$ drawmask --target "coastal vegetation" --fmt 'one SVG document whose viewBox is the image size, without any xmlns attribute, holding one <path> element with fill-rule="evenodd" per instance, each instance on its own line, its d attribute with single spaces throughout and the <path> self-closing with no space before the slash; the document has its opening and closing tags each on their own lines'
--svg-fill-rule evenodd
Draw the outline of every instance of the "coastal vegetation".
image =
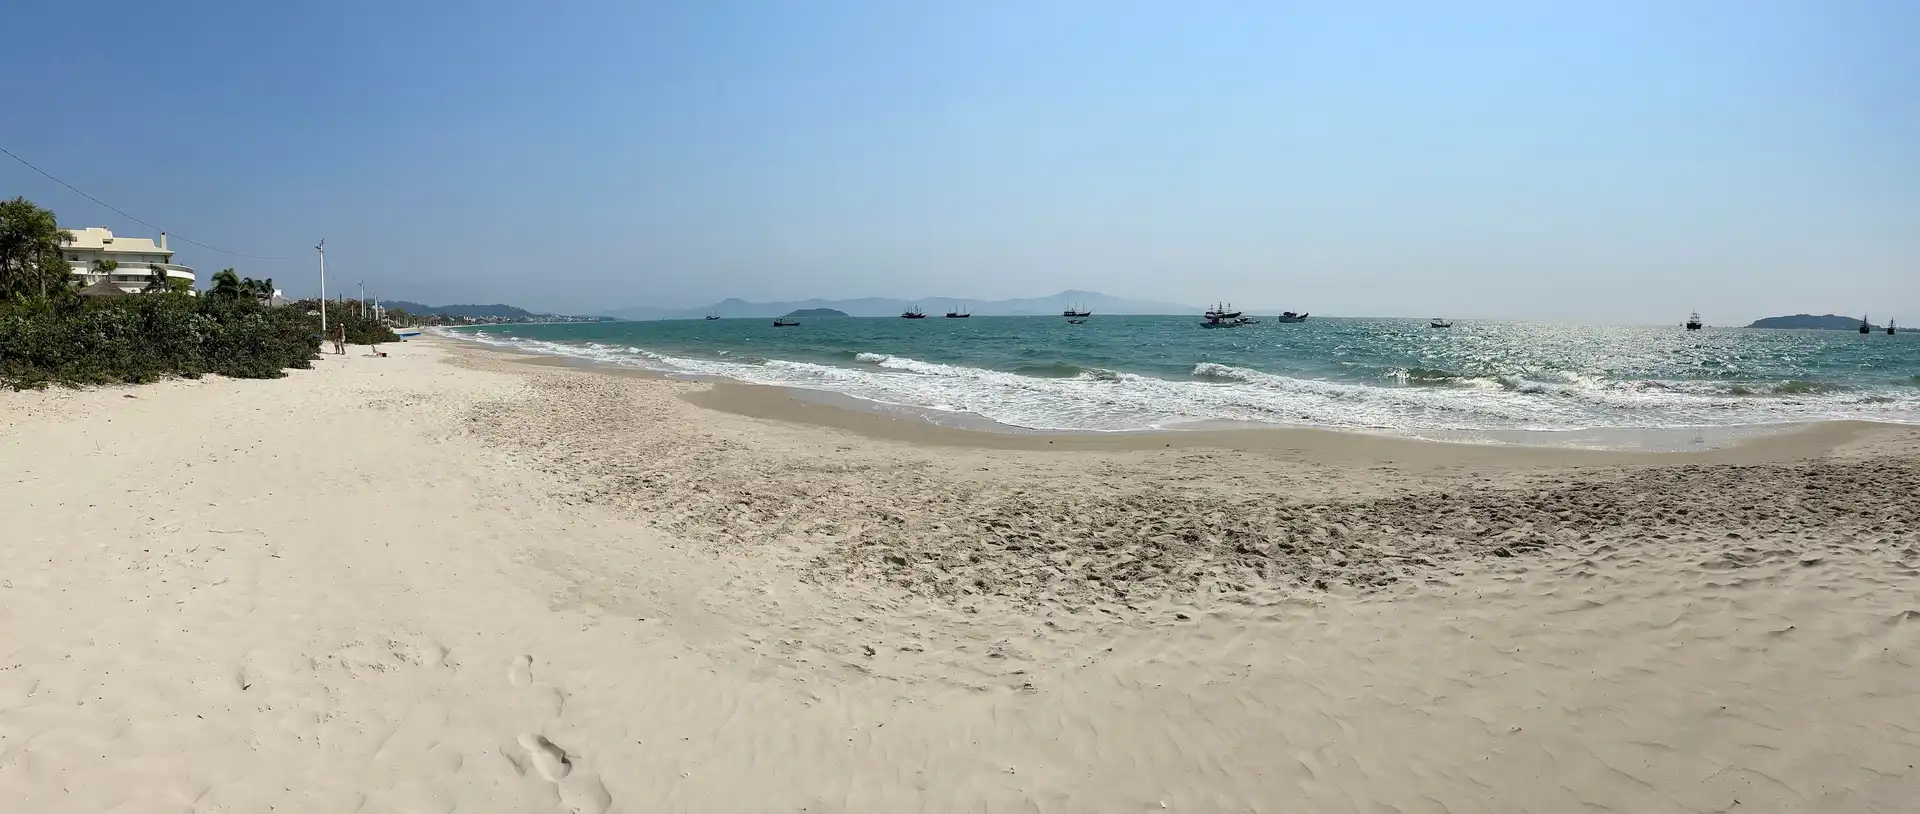
<svg viewBox="0 0 1920 814">
<path fill-rule="evenodd" d="M 210 373 L 239 378 L 277 378 L 288 368 L 307 369 L 320 337 L 318 319 L 302 309 L 268 307 L 259 292 L 271 297 L 271 281 L 241 278 L 230 268 L 215 275 L 214 287 L 197 298 L 159 273 L 143 294 L 84 296 L 60 249 L 72 238 L 51 212 L 21 197 L 0 203 L 0 385 L 18 389 L 56 383 L 70 385 L 149 382 L 172 376 L 195 378 Z"/>
<path fill-rule="evenodd" d="M 60 250 L 72 239 L 70 233 L 60 229 L 52 212 L 36 206 L 23 197 L 0 202 L 0 301 L 19 301 L 57 296 L 69 285 L 71 271 Z"/>
<path fill-rule="evenodd" d="M 275 292 L 274 284 L 272 278 L 260 279 L 240 276 L 230 267 L 214 274 L 211 280 L 212 286 L 207 293 L 212 296 L 230 299 L 251 298 L 259 301 L 263 304 L 270 304 Z"/>
<path fill-rule="evenodd" d="M 326 318 L 330 337 L 344 325 L 347 341 L 352 344 L 373 345 L 400 341 L 389 326 L 374 318 L 373 314 L 353 300 L 331 302 L 327 303 Z M 314 320 L 317 328 L 320 301 L 315 298 L 293 302 L 284 310 L 294 310 Z"/>
<path fill-rule="evenodd" d="M 848 317 L 849 315 L 845 312 L 830 308 L 812 308 L 794 310 L 784 315 L 784 318 L 813 318 Z"/>
<path fill-rule="evenodd" d="M 162 294 L 95 299 L 72 296 L 0 303 L 0 384 L 13 388 L 36 387 L 52 383 L 72 385 L 149 382 L 170 376 L 193 378 L 210 373 L 239 378 L 276 378 L 287 368 L 307 369 L 318 339 L 318 324 L 296 311 L 263 307 L 252 301 Z"/>
</svg>

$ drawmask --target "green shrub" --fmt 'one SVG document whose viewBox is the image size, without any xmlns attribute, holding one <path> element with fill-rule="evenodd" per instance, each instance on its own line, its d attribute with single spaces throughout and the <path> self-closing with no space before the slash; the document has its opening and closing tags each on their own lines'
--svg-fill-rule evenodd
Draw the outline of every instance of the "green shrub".
<svg viewBox="0 0 1920 814">
<path fill-rule="evenodd" d="M 347 327 L 347 341 L 352 344 L 370 345 L 400 342 L 399 337 L 387 326 L 366 315 L 361 314 L 361 307 L 356 301 L 336 302 L 327 303 L 327 341 L 331 341 L 342 324 Z M 308 312 L 318 312 L 319 300 L 310 299 L 288 304 L 285 309 L 297 310 L 304 315 Z M 318 316 L 311 318 L 317 326 Z"/>
<path fill-rule="evenodd" d="M 72 385 L 149 382 L 167 376 L 197 377 L 210 373 L 239 378 L 278 378 L 286 368 L 308 368 L 321 338 L 318 318 L 297 307 L 270 308 L 260 302 L 274 292 L 272 280 L 241 279 L 229 268 L 215 274 L 216 289 L 197 299 L 180 290 L 184 280 L 170 279 L 153 266 L 155 288 L 174 292 L 93 299 L 77 296 L 61 249 L 73 236 L 58 226 L 56 215 L 22 198 L 0 201 L 0 386 L 36 387 L 55 382 Z M 398 341 L 388 328 L 357 317 L 347 323 L 351 342 Z"/>
<path fill-rule="evenodd" d="M 286 368 L 307 369 L 318 342 L 318 320 L 296 309 L 264 307 L 250 300 L 226 300 L 169 295 L 144 295 L 103 299 L 68 298 L 59 300 L 0 303 L 0 385 L 18 388 L 57 383 L 73 385 L 149 382 L 172 375 L 195 377 L 210 373 L 239 378 L 278 378 Z"/>
</svg>

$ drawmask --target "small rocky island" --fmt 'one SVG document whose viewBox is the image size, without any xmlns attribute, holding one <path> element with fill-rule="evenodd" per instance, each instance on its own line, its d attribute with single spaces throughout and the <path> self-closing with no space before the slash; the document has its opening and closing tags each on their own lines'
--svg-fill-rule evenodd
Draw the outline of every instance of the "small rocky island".
<svg viewBox="0 0 1920 814">
<path fill-rule="evenodd" d="M 848 313 L 830 308 L 815 308 L 813 309 L 801 309 L 792 311 L 784 315 L 782 319 L 840 317 L 848 317 Z"/>
<path fill-rule="evenodd" d="M 1756 328 L 1797 329 L 1858 330 L 1861 321 L 1860 317 L 1833 315 L 1822 315 L 1796 314 L 1798 315 L 1769 317 L 1757 320 L 1746 327 Z"/>
</svg>

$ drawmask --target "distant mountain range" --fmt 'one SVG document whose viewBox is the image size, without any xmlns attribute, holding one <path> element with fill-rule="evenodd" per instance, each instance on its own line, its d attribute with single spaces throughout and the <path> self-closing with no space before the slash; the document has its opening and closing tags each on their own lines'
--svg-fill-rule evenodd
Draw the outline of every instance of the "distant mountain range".
<svg viewBox="0 0 1920 814">
<path fill-rule="evenodd" d="M 503 304 L 461 304 L 442 306 L 432 306 L 414 302 L 413 301 L 383 301 L 379 303 L 383 308 L 403 310 L 410 314 L 470 318 L 496 318 L 527 319 L 538 315 L 521 308 Z"/>
<path fill-rule="evenodd" d="M 803 310 L 833 309 L 854 317 L 894 317 L 916 304 L 929 313 L 939 313 L 956 306 L 982 316 L 1058 315 L 1069 306 L 1102 314 L 1185 314 L 1201 312 L 1201 308 L 1174 303 L 1121 298 L 1090 291 L 1069 290 L 1045 297 L 986 301 L 940 296 L 913 300 L 869 297 L 837 300 L 814 299 L 782 302 L 751 302 L 733 297 L 708 306 L 693 308 L 667 308 L 640 306 L 602 312 L 608 316 L 630 320 L 699 319 L 709 314 L 731 318 L 772 318 Z"/>
<path fill-rule="evenodd" d="M 1753 328 L 1802 329 L 1857 330 L 1862 320 L 1856 317 L 1829 314 L 1823 315 L 1797 314 L 1795 315 L 1770 317 L 1757 320 L 1746 327 Z"/>
<path fill-rule="evenodd" d="M 848 313 L 828 308 L 816 308 L 812 309 L 800 309 L 783 315 L 789 318 L 829 318 L 848 317 Z"/>
</svg>

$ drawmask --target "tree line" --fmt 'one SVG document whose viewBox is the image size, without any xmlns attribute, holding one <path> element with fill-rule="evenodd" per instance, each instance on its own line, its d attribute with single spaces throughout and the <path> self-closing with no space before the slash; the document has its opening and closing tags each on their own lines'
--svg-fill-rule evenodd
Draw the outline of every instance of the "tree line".
<svg viewBox="0 0 1920 814">
<path fill-rule="evenodd" d="M 59 227 L 55 214 L 22 197 L 0 202 L 0 386 L 19 388 L 58 383 L 72 385 L 148 382 L 171 376 L 195 378 L 209 373 L 241 378 L 277 378 L 287 369 L 307 369 L 321 340 L 318 309 L 308 302 L 273 308 L 273 280 L 242 277 L 229 267 L 211 276 L 211 287 L 195 297 L 189 281 L 168 277 L 156 265 L 139 295 L 87 297 L 64 254 L 73 234 Z M 331 311 L 329 316 L 348 328 L 349 342 L 368 343 L 398 341 L 389 329 L 370 319 Z M 119 269 L 112 260 L 95 264 L 95 272 L 110 273 Z"/>
</svg>

